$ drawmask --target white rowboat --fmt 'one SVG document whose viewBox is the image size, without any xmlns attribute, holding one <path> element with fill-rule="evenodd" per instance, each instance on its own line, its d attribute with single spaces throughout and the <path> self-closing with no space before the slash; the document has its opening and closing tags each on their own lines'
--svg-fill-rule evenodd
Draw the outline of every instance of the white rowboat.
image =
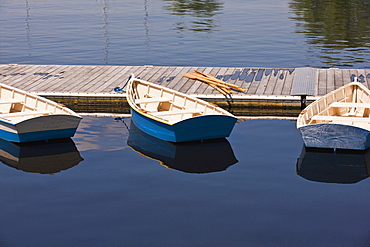
<svg viewBox="0 0 370 247">
<path fill-rule="evenodd" d="M 178 142 L 195 141 L 200 140 L 222 138 L 229 136 L 237 120 L 232 114 L 213 104 L 165 87 L 132 77 L 128 80 L 127 93 L 127 100 L 131 108 L 132 120 L 139 129 L 148 134 L 165 141 Z"/>
<path fill-rule="evenodd" d="M 76 113 L 62 105 L 47 99 L 24 91 L 4 84 L 0 84 L 0 138 L 8 141 L 21 143 L 26 142 L 64 138 L 72 137 L 75 133 L 78 126 L 82 118 Z"/>
<path fill-rule="evenodd" d="M 297 120 L 297 127 L 300 131 L 305 145 L 307 147 L 343 149 L 364 150 L 370 147 L 370 90 L 365 86 L 358 82 L 352 82 L 337 89 L 329 93 L 311 104 L 301 112 Z"/>
</svg>

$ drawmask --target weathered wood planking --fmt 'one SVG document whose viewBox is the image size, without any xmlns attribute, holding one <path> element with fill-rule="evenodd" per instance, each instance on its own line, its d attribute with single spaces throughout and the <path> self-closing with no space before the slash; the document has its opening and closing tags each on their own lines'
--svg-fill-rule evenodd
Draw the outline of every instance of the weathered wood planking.
<svg viewBox="0 0 370 247">
<path fill-rule="evenodd" d="M 291 95 L 293 86 L 297 86 L 294 78 L 298 72 L 297 79 L 301 70 L 279 68 L 207 67 L 176 67 L 154 66 L 109 66 L 87 65 L 4 65 L 0 65 L 0 82 L 28 91 L 34 92 L 53 93 L 83 93 L 87 94 L 91 93 L 95 94 L 102 93 L 109 94 L 114 93 L 114 88 L 118 86 L 122 87 L 125 83 L 128 77 L 132 74 L 143 79 L 166 86 L 185 93 L 203 95 L 217 95 L 222 98 L 222 95 L 204 82 L 194 80 L 183 77 L 183 74 L 197 70 L 214 75 L 224 81 L 235 84 L 245 89 L 246 93 L 234 91 L 233 95 L 243 96 L 248 95 L 283 96 L 287 96 Z M 368 87 L 370 86 L 370 69 L 313 69 L 317 71 L 313 82 L 315 85 L 315 96 L 321 96 L 351 81 L 355 75 L 361 82 Z"/>
</svg>

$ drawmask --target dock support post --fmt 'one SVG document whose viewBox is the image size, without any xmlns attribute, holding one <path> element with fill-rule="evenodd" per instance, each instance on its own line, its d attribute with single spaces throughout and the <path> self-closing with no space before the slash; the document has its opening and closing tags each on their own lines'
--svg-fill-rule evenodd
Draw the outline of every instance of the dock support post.
<svg viewBox="0 0 370 247">
<path fill-rule="evenodd" d="M 301 106 L 301 110 L 304 110 L 302 109 L 306 108 L 306 95 L 301 95 L 300 102 Z"/>
</svg>

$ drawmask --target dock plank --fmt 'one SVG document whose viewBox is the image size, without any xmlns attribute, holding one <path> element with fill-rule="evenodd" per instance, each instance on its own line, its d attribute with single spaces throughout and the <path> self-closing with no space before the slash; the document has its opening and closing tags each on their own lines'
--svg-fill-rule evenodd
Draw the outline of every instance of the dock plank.
<svg viewBox="0 0 370 247">
<path fill-rule="evenodd" d="M 36 90 L 46 84 L 49 84 L 49 80 L 50 81 L 56 78 L 54 72 L 58 70 L 59 66 L 55 65 L 50 65 L 40 68 L 38 71 L 34 72 L 35 78 L 34 80 L 26 82 L 23 86 L 23 89 L 27 91 Z"/>
<path fill-rule="evenodd" d="M 168 77 L 169 73 L 171 73 L 172 72 L 174 68 L 172 67 L 161 67 L 161 68 L 157 73 L 153 74 L 153 76 L 147 81 L 153 82 L 160 85 L 163 85 Z"/>
<path fill-rule="evenodd" d="M 173 88 L 174 90 L 182 92 L 181 90 L 184 85 L 188 83 L 194 84 L 193 83 L 194 80 L 186 78 L 187 77 L 182 77 L 182 79 L 178 80 L 176 84 L 172 84 L 174 85 L 170 88 Z M 198 67 L 190 67 L 189 70 L 189 72 L 191 72 L 195 70 L 197 70 L 200 68 Z"/>
<path fill-rule="evenodd" d="M 101 70 L 101 66 L 75 66 L 72 70 L 68 68 L 64 71 L 63 75 L 60 80 L 54 80 L 54 81 L 53 85 L 49 88 L 50 91 L 54 91 L 56 92 L 60 91 L 64 92 L 66 91 L 68 92 L 73 91 L 74 88 L 83 86 L 89 79 L 90 77 L 98 75 L 97 74 Z"/>
<path fill-rule="evenodd" d="M 221 68 L 219 67 L 208 67 L 206 73 L 212 75 L 216 77 L 217 74 Z M 200 94 L 205 94 L 205 91 L 209 89 L 211 87 L 206 83 L 202 83 L 198 89 L 197 93 Z"/>
<path fill-rule="evenodd" d="M 267 75 L 265 74 L 266 70 L 264 70 L 263 73 L 260 84 L 259 85 L 257 88 L 256 93 L 258 95 L 264 95 L 270 78 L 271 74 L 271 73 Z"/>
<path fill-rule="evenodd" d="M 168 87 L 173 89 L 177 86 L 175 85 L 179 85 L 183 83 L 184 83 L 189 80 L 188 78 L 184 77 L 183 78 L 183 74 L 190 72 L 197 68 L 193 67 L 183 67 L 179 72 L 177 77 L 176 77 L 168 83 L 167 82 L 166 87 Z"/>
<path fill-rule="evenodd" d="M 344 85 L 342 70 L 337 69 L 335 70 L 334 71 L 334 76 L 335 88 L 336 88 L 340 87 Z"/>
<path fill-rule="evenodd" d="M 11 77 L 1 77 L 0 75 L 0 82 L 7 84 L 11 86 L 19 88 L 19 89 L 23 89 L 25 82 L 32 81 L 33 81 L 35 76 L 33 74 L 37 67 L 33 66 L 19 66 L 20 72 L 25 74 L 23 75 L 19 75 L 15 78 Z"/>
<path fill-rule="evenodd" d="M 335 79 L 334 74 L 336 69 L 328 69 L 327 72 L 327 92 L 333 91 L 336 87 L 335 86 Z"/>
<path fill-rule="evenodd" d="M 222 81 L 222 79 L 226 74 L 228 68 L 224 67 L 222 67 L 216 72 L 218 73 L 213 75 L 216 77 L 216 78 L 220 76 L 222 76 L 221 79 Z M 204 92 L 204 94 L 220 94 L 219 92 L 210 86 L 208 86 Z"/>
<path fill-rule="evenodd" d="M 52 80 L 44 81 L 43 85 L 39 88 L 43 88 L 45 91 L 52 92 L 57 92 L 55 91 L 63 92 L 68 85 L 75 83 L 77 84 L 82 82 L 75 80 L 73 80 L 76 75 L 80 69 L 84 69 L 82 67 L 75 65 L 67 67 L 59 72 L 60 75 L 63 71 L 62 75 L 57 78 L 53 78 Z M 85 76 L 81 78 L 85 79 L 87 77 Z"/>
<path fill-rule="evenodd" d="M 370 69 L 366 69 L 365 72 L 366 76 L 365 76 L 367 83 L 367 84 L 370 89 Z"/>
<path fill-rule="evenodd" d="M 293 81 L 295 73 L 295 70 L 288 69 L 285 82 L 283 86 L 282 93 L 280 94 L 285 95 L 290 95 L 290 93 L 292 89 Z"/>
<path fill-rule="evenodd" d="M 85 84 L 87 79 L 92 75 L 96 75 L 96 73 L 102 68 L 99 66 L 78 66 L 71 70 L 68 69 L 64 71 L 63 76 L 61 79 L 54 79 L 54 81 L 49 81 L 52 85 L 49 89 L 49 90 L 54 91 L 58 90 L 61 91 L 72 91 L 74 87 L 77 87 L 82 85 L 80 84 Z"/>
<path fill-rule="evenodd" d="M 89 87 L 89 91 L 96 93 L 100 93 L 102 91 L 101 88 L 102 87 L 106 87 L 111 84 L 111 80 L 113 80 L 118 76 L 119 76 L 122 70 L 122 66 L 116 66 L 115 70 L 112 73 L 111 71 L 112 75 L 108 75 L 107 76 L 108 70 L 106 74 L 105 72 L 105 77 L 103 74 L 102 77 L 101 82 L 99 83 L 92 84 L 90 88 Z"/>
<path fill-rule="evenodd" d="M 257 68 L 251 68 L 248 75 L 247 74 L 246 82 L 247 84 L 245 85 L 248 85 L 247 94 L 255 94 L 259 84 L 259 83 L 260 82 L 255 80 L 259 69 Z"/>
<path fill-rule="evenodd" d="M 327 91 L 326 84 L 326 76 L 327 78 L 326 71 L 328 70 L 324 69 L 319 69 L 318 72 L 317 91 L 319 96 L 325 95 Z M 325 80 L 325 83 L 322 81 Z"/>
<path fill-rule="evenodd" d="M 183 75 L 182 71 L 183 71 L 185 67 L 177 67 L 169 74 L 169 78 L 162 83 L 162 85 L 166 87 L 174 80 L 178 78 L 180 78 L 180 80 Z"/>
<path fill-rule="evenodd" d="M 365 69 L 358 69 L 358 82 L 359 80 L 362 84 L 363 82 L 365 86 L 369 87 L 369 86 L 366 79 L 366 73 Z"/>
<path fill-rule="evenodd" d="M 280 69 L 278 73 L 278 77 L 273 93 L 273 95 L 282 95 L 282 92 L 284 85 L 288 72 L 286 69 Z"/>
<path fill-rule="evenodd" d="M 126 66 L 124 67 L 123 67 L 112 77 L 108 80 L 105 84 L 101 85 L 94 90 L 97 92 L 103 92 L 107 93 L 114 92 L 114 88 L 117 87 L 123 87 L 131 74 L 129 73 L 133 66 Z"/>
<path fill-rule="evenodd" d="M 200 90 L 199 89 L 203 84 L 207 84 L 206 83 L 198 80 L 196 80 L 189 88 L 186 92 L 188 94 L 195 94 L 199 93 Z M 206 74 L 209 74 L 212 68 L 206 67 L 202 68 L 199 68 L 199 72 L 200 71 Z"/>
<path fill-rule="evenodd" d="M 275 74 L 273 70 L 271 71 L 270 71 L 268 83 L 267 81 L 266 86 L 264 93 L 264 95 L 272 95 L 274 91 L 275 87 L 277 83 L 278 78 L 278 74 L 277 73 Z"/>
</svg>

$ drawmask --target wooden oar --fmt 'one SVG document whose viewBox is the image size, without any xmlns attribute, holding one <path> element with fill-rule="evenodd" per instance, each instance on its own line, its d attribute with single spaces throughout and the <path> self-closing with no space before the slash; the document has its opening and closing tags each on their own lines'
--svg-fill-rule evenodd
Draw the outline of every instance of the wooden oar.
<svg viewBox="0 0 370 247">
<path fill-rule="evenodd" d="M 224 84 L 221 84 L 213 81 L 209 79 L 204 77 L 205 76 L 200 76 L 194 73 L 187 73 L 182 76 L 186 77 L 190 79 L 193 79 L 203 81 L 209 84 L 210 84 L 221 87 L 222 88 L 226 89 L 230 89 L 230 87 Z"/>
<path fill-rule="evenodd" d="M 237 90 L 244 92 L 245 92 L 247 91 L 238 86 L 230 83 L 227 83 L 223 81 L 218 79 L 212 75 L 208 74 L 206 74 L 202 72 L 195 70 L 195 72 L 217 83 L 224 84 Z"/>
<path fill-rule="evenodd" d="M 231 92 L 230 90 L 226 91 L 228 89 L 219 88 L 219 87 L 212 84 L 209 84 L 209 86 L 210 86 L 222 94 L 226 96 L 227 95 L 231 93 Z"/>
</svg>

